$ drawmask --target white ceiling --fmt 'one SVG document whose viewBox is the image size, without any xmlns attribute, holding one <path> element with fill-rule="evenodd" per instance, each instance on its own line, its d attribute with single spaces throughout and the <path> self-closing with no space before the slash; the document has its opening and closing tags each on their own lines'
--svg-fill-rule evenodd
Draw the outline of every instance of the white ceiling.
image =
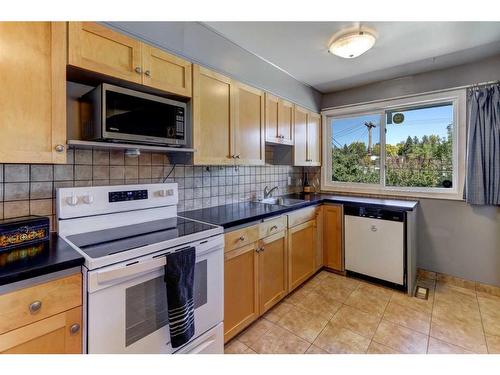
<svg viewBox="0 0 500 375">
<path fill-rule="evenodd" d="M 324 93 L 421 72 L 462 64 L 500 53 L 500 22 L 363 22 L 360 26 L 374 29 L 377 35 L 377 42 L 373 48 L 356 59 L 343 59 L 326 52 L 332 35 L 344 29 L 352 28 L 360 24 L 353 22 L 204 22 L 208 27 L 245 49 L 280 68 L 298 80 L 315 88 Z"/>
</svg>

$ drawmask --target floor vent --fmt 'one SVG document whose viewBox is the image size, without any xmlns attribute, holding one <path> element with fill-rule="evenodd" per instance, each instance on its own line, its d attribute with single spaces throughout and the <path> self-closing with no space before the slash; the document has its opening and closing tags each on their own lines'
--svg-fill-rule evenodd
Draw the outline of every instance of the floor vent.
<svg viewBox="0 0 500 375">
<path fill-rule="evenodd" d="M 421 286 L 417 286 L 415 294 L 415 297 L 421 299 L 427 300 L 428 298 L 429 293 L 429 289 Z"/>
</svg>

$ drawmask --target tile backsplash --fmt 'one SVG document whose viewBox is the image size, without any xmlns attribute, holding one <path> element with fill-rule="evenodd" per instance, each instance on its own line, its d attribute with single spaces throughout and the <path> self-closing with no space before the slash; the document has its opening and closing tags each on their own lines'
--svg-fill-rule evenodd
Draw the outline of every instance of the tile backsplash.
<svg viewBox="0 0 500 375">
<path fill-rule="evenodd" d="M 179 186 L 179 211 L 239 202 L 261 195 L 266 185 L 279 187 L 278 195 L 297 191 L 297 185 L 301 180 L 303 171 L 301 167 L 281 165 L 249 166 L 212 166 L 172 165 L 165 154 L 144 152 L 138 157 L 127 157 L 122 150 L 75 149 L 68 151 L 68 163 L 62 165 L 20 164 L 0 164 L 0 218 L 10 218 L 28 215 L 42 215 L 51 217 L 52 229 L 56 231 L 55 222 L 55 188 L 62 187 L 110 185 L 146 183 L 160 183 L 166 178 L 166 182 L 177 182 Z"/>
</svg>

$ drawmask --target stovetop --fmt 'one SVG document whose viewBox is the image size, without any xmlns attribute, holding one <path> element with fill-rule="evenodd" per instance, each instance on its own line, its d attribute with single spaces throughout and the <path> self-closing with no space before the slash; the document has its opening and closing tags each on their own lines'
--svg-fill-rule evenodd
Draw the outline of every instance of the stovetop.
<svg viewBox="0 0 500 375">
<path fill-rule="evenodd" d="M 70 241 L 89 257 L 94 259 L 123 252 L 129 250 L 157 243 L 176 239 L 209 230 L 217 228 L 217 226 L 179 217 L 175 217 L 165 219 L 157 220 L 107 229 L 71 235 L 66 237 Z"/>
</svg>

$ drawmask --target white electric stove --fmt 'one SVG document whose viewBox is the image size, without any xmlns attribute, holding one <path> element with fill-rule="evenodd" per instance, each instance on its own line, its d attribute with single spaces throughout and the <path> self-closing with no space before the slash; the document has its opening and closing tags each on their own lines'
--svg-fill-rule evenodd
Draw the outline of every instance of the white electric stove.
<svg viewBox="0 0 500 375">
<path fill-rule="evenodd" d="M 86 342 L 84 346 L 88 353 L 223 353 L 223 228 L 177 216 L 178 191 L 177 184 L 146 184 L 92 187 L 64 188 L 57 189 L 57 215 L 59 235 L 85 258 L 84 269 L 85 292 L 84 297 Z M 167 310 L 167 300 L 164 280 L 164 267 L 166 263 L 166 254 L 192 246 L 196 248 L 195 281 L 194 285 L 195 321 L 195 334 L 192 340 L 181 348 L 173 349 L 170 344 Z"/>
</svg>

